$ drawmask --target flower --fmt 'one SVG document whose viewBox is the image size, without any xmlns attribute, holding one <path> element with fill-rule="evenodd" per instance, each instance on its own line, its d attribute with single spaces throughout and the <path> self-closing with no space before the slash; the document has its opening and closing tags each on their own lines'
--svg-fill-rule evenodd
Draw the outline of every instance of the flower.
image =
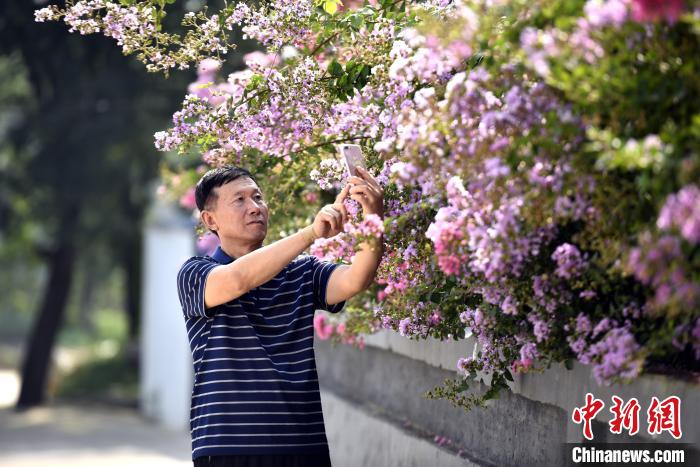
<svg viewBox="0 0 700 467">
<path fill-rule="evenodd" d="M 586 266 L 586 264 L 579 250 L 573 244 L 565 243 L 556 248 L 551 257 L 557 264 L 557 268 L 555 272 L 560 278 L 569 279 L 578 276 Z"/>
<path fill-rule="evenodd" d="M 668 196 L 659 214 L 657 221 L 657 228 L 665 230 L 670 230 L 674 228 L 680 232 L 681 236 L 691 243 L 696 244 L 700 243 L 700 188 L 696 185 L 692 184 L 684 187 L 677 193 Z"/>
<path fill-rule="evenodd" d="M 684 0 L 632 0 L 632 17 L 635 21 L 642 22 L 649 22 L 664 19 L 670 23 L 676 22 L 685 9 L 685 4 Z"/>
<path fill-rule="evenodd" d="M 210 232 L 208 232 L 203 235 L 197 239 L 196 248 L 197 254 L 202 255 L 208 255 L 212 254 L 215 249 L 219 246 L 220 242 L 218 236 Z"/>
<path fill-rule="evenodd" d="M 186 209 L 192 210 L 196 208 L 195 191 L 195 187 L 190 187 L 180 198 L 179 202 L 182 207 Z"/>
<path fill-rule="evenodd" d="M 589 353 L 594 361 L 593 374 L 599 384 L 609 384 L 616 378 L 630 379 L 637 376 L 642 368 L 642 360 L 636 355 L 640 348 L 634 337 L 628 329 L 624 328 L 612 328 L 605 336 L 602 340 L 590 347 Z"/>
<path fill-rule="evenodd" d="M 315 314 L 313 321 L 313 325 L 317 336 L 322 340 L 326 340 L 330 338 L 333 333 L 334 327 L 332 324 L 326 322 L 326 316 L 323 314 Z"/>
</svg>

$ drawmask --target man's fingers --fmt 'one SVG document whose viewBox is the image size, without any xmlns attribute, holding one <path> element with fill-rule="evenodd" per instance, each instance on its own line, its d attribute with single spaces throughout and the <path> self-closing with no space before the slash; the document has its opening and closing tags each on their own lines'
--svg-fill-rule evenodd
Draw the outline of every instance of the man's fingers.
<svg viewBox="0 0 700 467">
<path fill-rule="evenodd" d="M 349 216 L 346 209 L 345 205 L 341 203 L 337 207 L 339 210 L 341 214 L 341 218 L 342 226 L 343 226 L 347 223 Z"/>
<path fill-rule="evenodd" d="M 362 179 L 372 186 L 379 189 L 381 188 L 379 184 L 369 172 L 364 169 L 360 167 L 358 167 L 358 171 L 357 172 L 361 177 Z"/>
<path fill-rule="evenodd" d="M 349 220 L 349 214 L 345 205 L 342 205 L 342 209 L 344 217 L 343 224 L 345 225 Z"/>
<path fill-rule="evenodd" d="M 347 196 L 348 192 L 351 187 L 350 183 L 346 183 L 342 190 L 341 191 L 337 196 L 335 201 L 337 202 L 335 203 L 341 203 L 343 199 Z"/>
<path fill-rule="evenodd" d="M 377 196 L 375 190 L 367 185 L 360 185 L 353 187 L 350 191 L 351 194 L 356 195 L 354 194 L 359 194 L 367 196 Z"/>
<path fill-rule="evenodd" d="M 330 215 L 333 217 L 334 223 L 334 228 L 338 230 L 342 230 L 342 213 L 339 209 L 334 206 L 328 206 Z"/>
<path fill-rule="evenodd" d="M 363 208 L 364 209 L 366 201 L 366 198 L 362 195 L 358 194 L 354 194 L 350 196 L 350 198 L 358 202 Z"/>
<path fill-rule="evenodd" d="M 328 221 L 331 226 L 332 230 L 337 230 L 337 216 L 335 212 L 328 206 L 324 209 L 324 215 L 327 216 Z"/>
<path fill-rule="evenodd" d="M 333 210 L 334 209 L 336 213 L 336 218 L 339 232 L 343 230 L 344 221 L 343 217 L 343 213 L 342 208 L 341 210 L 339 205 L 339 207 L 333 206 Z"/>
</svg>

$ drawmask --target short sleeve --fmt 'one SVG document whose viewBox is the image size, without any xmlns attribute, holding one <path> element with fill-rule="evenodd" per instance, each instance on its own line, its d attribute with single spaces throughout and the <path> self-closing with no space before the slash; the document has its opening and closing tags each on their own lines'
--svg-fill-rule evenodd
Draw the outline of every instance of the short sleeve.
<svg viewBox="0 0 700 467">
<path fill-rule="evenodd" d="M 213 309 L 206 309 L 204 302 L 204 293 L 206 280 L 212 269 L 219 265 L 218 263 L 208 260 L 203 257 L 192 257 L 185 262 L 181 267 L 177 275 L 177 282 L 178 294 L 182 309 L 185 317 L 209 317 L 213 316 Z"/>
<path fill-rule="evenodd" d="M 312 271 L 314 303 L 316 309 L 322 309 L 334 313 L 340 312 L 343 308 L 346 302 L 344 301 L 331 305 L 326 302 L 326 293 L 329 280 L 332 273 L 340 264 L 327 261 L 322 261 L 314 256 L 309 255 L 309 261 Z"/>
</svg>

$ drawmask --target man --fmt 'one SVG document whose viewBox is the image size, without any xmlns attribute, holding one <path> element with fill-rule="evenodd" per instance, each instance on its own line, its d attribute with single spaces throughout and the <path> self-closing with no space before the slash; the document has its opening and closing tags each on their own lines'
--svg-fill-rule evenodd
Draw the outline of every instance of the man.
<svg viewBox="0 0 700 467">
<path fill-rule="evenodd" d="M 383 189 L 368 172 L 359 170 L 359 176 L 351 176 L 333 204 L 325 206 L 318 212 L 312 224 L 294 234 L 262 247 L 267 232 L 268 208 L 258 184 L 247 170 L 227 165 L 207 172 L 196 186 L 196 201 L 204 225 L 219 237 L 220 245 L 211 256 L 195 256 L 185 262 L 177 275 L 178 290 L 192 352 L 195 378 L 190 412 L 193 462 L 195 466 L 331 466 L 321 405 L 313 345 L 313 316 L 316 308 L 336 313 L 342 310 L 346 300 L 366 289 L 372 283 L 383 253 L 382 238 L 375 244 L 363 243 L 349 266 L 320 260 L 313 256 L 300 254 L 318 238 L 336 236 L 349 217 L 342 201 L 348 195 L 360 203 L 364 214 L 383 215 Z"/>
</svg>

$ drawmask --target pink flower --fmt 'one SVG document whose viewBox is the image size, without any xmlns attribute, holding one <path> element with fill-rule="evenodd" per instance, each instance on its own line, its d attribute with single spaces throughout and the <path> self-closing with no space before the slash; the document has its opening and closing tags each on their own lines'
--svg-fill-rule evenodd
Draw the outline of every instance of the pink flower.
<svg viewBox="0 0 700 467">
<path fill-rule="evenodd" d="M 216 59 L 210 58 L 206 58 L 199 63 L 197 70 L 198 76 L 204 78 L 208 78 L 204 81 L 208 81 L 213 80 L 216 73 L 220 70 L 221 66 L 221 62 Z"/>
<path fill-rule="evenodd" d="M 195 193 L 195 187 L 190 187 L 181 197 L 179 201 L 180 204 L 183 208 L 192 210 L 196 208 Z"/>
<path fill-rule="evenodd" d="M 219 244 L 219 239 L 214 233 L 208 232 L 202 236 L 197 239 L 196 249 L 198 254 L 203 255 L 210 255 L 216 248 Z"/>
<path fill-rule="evenodd" d="M 317 193 L 313 192 L 309 192 L 304 195 L 304 197 L 305 201 L 310 204 L 316 203 L 318 199 L 318 197 Z"/>
<path fill-rule="evenodd" d="M 523 359 L 521 360 L 516 360 L 512 362 L 511 367 L 511 371 L 515 373 L 523 373 L 527 371 L 532 365 L 533 361 L 530 359 Z"/>
<path fill-rule="evenodd" d="M 683 0 L 633 0 L 632 7 L 632 17 L 635 21 L 642 22 L 646 22 L 655 21 L 661 19 L 665 19 L 670 23 L 674 23 L 683 12 L 685 6 Z"/>
<path fill-rule="evenodd" d="M 334 327 L 331 323 L 326 323 L 326 316 L 322 314 L 318 314 L 314 316 L 313 324 L 317 335 L 321 340 L 326 340 L 330 338 L 333 333 Z"/>
<path fill-rule="evenodd" d="M 260 51 L 254 51 L 243 56 L 243 59 L 247 66 L 252 69 L 257 68 L 265 68 L 269 67 L 273 65 L 276 59 L 276 54 L 266 54 Z"/>
</svg>

